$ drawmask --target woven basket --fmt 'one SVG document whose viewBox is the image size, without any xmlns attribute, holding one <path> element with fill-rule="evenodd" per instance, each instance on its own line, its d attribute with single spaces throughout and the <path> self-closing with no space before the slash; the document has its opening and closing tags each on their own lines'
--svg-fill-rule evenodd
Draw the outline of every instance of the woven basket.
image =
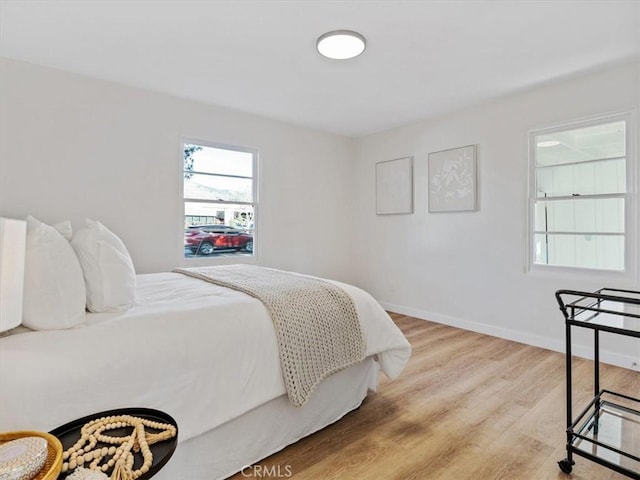
<svg viewBox="0 0 640 480">
<path fill-rule="evenodd" d="M 0 445 L 10 441 L 26 437 L 39 437 L 43 438 L 47 441 L 48 449 L 47 458 L 43 467 L 37 475 L 31 480 L 56 480 L 62 468 L 62 458 L 63 448 L 61 442 L 54 436 L 46 432 L 32 431 L 14 431 L 12 432 L 0 432 Z"/>
</svg>

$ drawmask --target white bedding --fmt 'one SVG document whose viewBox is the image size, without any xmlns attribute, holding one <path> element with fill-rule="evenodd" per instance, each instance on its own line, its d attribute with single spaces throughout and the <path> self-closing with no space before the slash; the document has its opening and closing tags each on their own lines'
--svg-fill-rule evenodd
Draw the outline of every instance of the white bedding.
<svg viewBox="0 0 640 480">
<path fill-rule="evenodd" d="M 178 421 L 180 442 L 201 434 L 285 393 L 274 330 L 266 308 L 257 300 L 245 294 L 176 273 L 138 275 L 137 305 L 125 312 L 114 314 L 87 314 L 86 324 L 69 330 L 41 331 L 16 334 L 0 339 L 0 431 L 28 429 L 48 431 L 73 419 L 104 410 L 134 406 L 160 409 L 172 415 Z M 410 357 L 410 346 L 400 331 L 372 297 L 356 287 L 335 282 L 350 294 L 356 305 L 365 335 L 367 356 L 376 355 L 383 371 L 392 378 L 398 375 Z"/>
</svg>

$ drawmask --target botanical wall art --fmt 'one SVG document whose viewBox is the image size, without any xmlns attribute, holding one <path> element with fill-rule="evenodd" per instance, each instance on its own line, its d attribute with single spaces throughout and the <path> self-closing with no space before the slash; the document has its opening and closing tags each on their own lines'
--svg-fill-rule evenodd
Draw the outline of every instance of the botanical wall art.
<svg viewBox="0 0 640 480">
<path fill-rule="evenodd" d="M 476 145 L 471 145 L 437 152 L 429 153 L 428 158 L 429 203 L 429 212 L 469 211 L 476 210 Z"/>
<path fill-rule="evenodd" d="M 398 159 L 380 162 L 376 164 L 376 214 L 406 214 L 413 213 L 413 157 L 407 157 Z"/>
</svg>

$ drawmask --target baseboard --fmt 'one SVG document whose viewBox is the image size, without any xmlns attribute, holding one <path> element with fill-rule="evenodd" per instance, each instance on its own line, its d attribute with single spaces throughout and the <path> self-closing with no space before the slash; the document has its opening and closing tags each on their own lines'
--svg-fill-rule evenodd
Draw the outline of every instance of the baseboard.
<svg viewBox="0 0 640 480">
<path fill-rule="evenodd" d="M 564 341 L 510 329 L 502 328 L 478 322 L 471 321 L 386 302 L 379 302 L 385 310 L 458 328 L 484 334 L 517 342 L 563 353 L 565 349 Z M 639 359 L 603 349 L 600 352 L 600 360 L 605 363 L 633 370 L 640 371 Z M 593 359 L 593 349 L 588 347 L 579 345 L 573 345 L 573 354 L 582 358 Z"/>
</svg>

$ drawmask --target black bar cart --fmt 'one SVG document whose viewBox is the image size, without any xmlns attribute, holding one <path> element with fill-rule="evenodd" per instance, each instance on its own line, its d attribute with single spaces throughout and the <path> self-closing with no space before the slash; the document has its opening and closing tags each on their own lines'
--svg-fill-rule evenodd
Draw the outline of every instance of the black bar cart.
<svg viewBox="0 0 640 480">
<path fill-rule="evenodd" d="M 627 394 L 600 388 L 600 331 L 631 337 L 640 338 L 640 291 L 603 288 L 594 292 L 586 292 L 571 290 L 558 290 L 555 295 L 565 319 L 566 331 L 566 441 L 567 457 L 557 462 L 564 473 L 571 473 L 574 464 L 573 455 L 579 455 L 631 478 L 640 480 L 640 399 Z M 594 397 L 574 419 L 572 409 L 572 341 L 571 336 L 573 327 L 591 328 L 594 338 Z"/>
</svg>

